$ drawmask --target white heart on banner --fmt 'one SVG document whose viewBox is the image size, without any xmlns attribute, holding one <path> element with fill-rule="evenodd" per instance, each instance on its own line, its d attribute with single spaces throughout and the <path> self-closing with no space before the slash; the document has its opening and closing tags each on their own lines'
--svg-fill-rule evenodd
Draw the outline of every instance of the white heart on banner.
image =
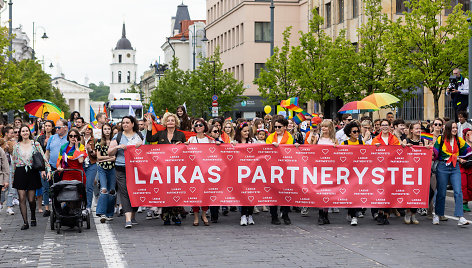
<svg viewBox="0 0 472 268">
<path fill-rule="evenodd" d="M 153 156 L 152 158 L 154 162 L 157 162 L 159 158 L 158 156 Z"/>
<path fill-rule="evenodd" d="M 210 200 L 214 202 L 216 200 L 216 196 L 210 196 Z"/>
<path fill-rule="evenodd" d="M 271 187 L 264 187 L 264 189 L 267 193 L 268 192 L 271 190 Z"/>
<path fill-rule="evenodd" d="M 291 150 L 290 148 L 285 148 L 285 153 L 288 154 L 292 151 Z"/>
<path fill-rule="evenodd" d="M 254 200 L 254 196 L 248 196 L 248 200 L 252 202 Z"/>
<path fill-rule="evenodd" d="M 384 157 L 379 157 L 377 158 L 379 162 L 382 162 L 384 159 Z"/>
<path fill-rule="evenodd" d="M 196 187 L 191 187 L 189 188 L 190 192 L 194 193 L 196 191 Z"/>
<path fill-rule="evenodd" d="M 360 153 L 363 154 L 367 153 L 366 152 L 366 149 L 360 149 Z"/>
<path fill-rule="evenodd" d="M 216 149 L 215 147 L 210 147 L 209 150 L 211 153 L 214 153 Z"/>
<path fill-rule="evenodd" d="M 322 149 L 323 154 L 327 155 L 326 154 L 330 151 L 327 149 Z"/>
<path fill-rule="evenodd" d="M 233 190 L 233 187 L 227 187 L 227 191 L 230 192 L 234 191 Z"/>
<path fill-rule="evenodd" d="M 233 159 L 233 155 L 227 155 L 227 159 L 231 161 Z"/>
<path fill-rule="evenodd" d="M 344 188 L 340 188 L 339 191 L 342 195 L 343 194 L 346 192 L 346 189 Z"/>
<path fill-rule="evenodd" d="M 306 162 L 308 161 L 308 156 L 303 156 L 302 159 L 305 163 Z"/>
<path fill-rule="evenodd" d="M 420 192 L 420 189 L 413 189 L 413 191 L 417 196 Z"/>
<path fill-rule="evenodd" d="M 173 199 L 176 203 L 177 202 L 180 200 L 180 197 L 178 196 L 174 196 Z"/>
<path fill-rule="evenodd" d="M 377 191 L 379 194 L 383 194 L 384 190 L 385 189 L 377 189 Z"/>
<path fill-rule="evenodd" d="M 246 149 L 248 153 L 252 153 L 253 149 L 254 148 L 248 148 Z"/>
<path fill-rule="evenodd" d="M 152 190 L 156 193 L 160 192 L 159 191 L 159 188 L 155 188 Z"/>
<path fill-rule="evenodd" d="M 364 204 L 365 203 L 367 202 L 367 198 L 361 198 L 361 200 Z"/>
<path fill-rule="evenodd" d="M 308 191 L 308 188 L 302 188 L 302 191 L 305 195 Z"/>
<path fill-rule="evenodd" d="M 292 198 L 290 196 L 286 196 L 285 199 L 287 202 L 290 202 Z"/>
<path fill-rule="evenodd" d="M 404 152 L 403 151 L 402 149 L 397 149 L 397 154 L 400 155 Z"/>
<path fill-rule="evenodd" d="M 189 158 L 190 160 L 195 161 L 193 160 L 197 157 L 194 155 L 190 155 Z"/>
<path fill-rule="evenodd" d="M 329 202 L 329 197 L 324 197 L 323 200 L 326 204 L 327 203 Z"/>
<path fill-rule="evenodd" d="M 271 158 L 271 156 L 269 155 L 265 155 L 265 158 L 268 162 Z"/>
<path fill-rule="evenodd" d="M 420 157 L 414 157 L 414 160 L 417 164 L 420 160 Z"/>
<path fill-rule="evenodd" d="M 178 150 L 178 148 L 172 148 L 172 152 L 175 154 Z"/>
<path fill-rule="evenodd" d="M 397 198 L 397 200 L 400 204 L 401 203 L 403 202 L 403 198 Z"/>
<path fill-rule="evenodd" d="M 141 149 L 135 149 L 135 153 L 138 155 L 140 155 L 142 151 Z"/>
<path fill-rule="evenodd" d="M 346 157 L 340 157 L 340 161 L 344 163 L 347 159 Z"/>
<path fill-rule="evenodd" d="M 143 202 L 147 199 L 144 197 L 140 197 L 140 201 Z"/>
</svg>

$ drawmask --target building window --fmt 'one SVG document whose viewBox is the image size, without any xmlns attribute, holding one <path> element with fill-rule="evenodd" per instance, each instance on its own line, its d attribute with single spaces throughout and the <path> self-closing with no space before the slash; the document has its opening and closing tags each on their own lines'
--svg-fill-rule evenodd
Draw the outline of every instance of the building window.
<svg viewBox="0 0 472 268">
<path fill-rule="evenodd" d="M 122 63 L 122 55 L 119 55 L 119 63 Z"/>
<path fill-rule="evenodd" d="M 240 44 L 244 43 L 244 25 L 245 24 L 241 23 L 240 30 L 241 36 L 240 40 Z"/>
<path fill-rule="evenodd" d="M 359 14 L 359 9 L 358 11 L 359 5 L 359 4 L 358 0 L 352 0 L 352 5 L 353 9 L 351 10 L 353 10 L 352 15 L 353 18 L 357 18 Z"/>
<path fill-rule="evenodd" d="M 270 42 L 270 22 L 255 22 L 255 41 L 258 42 Z"/>
<path fill-rule="evenodd" d="M 131 75 L 129 70 L 127 73 L 127 83 L 131 83 L 130 81 L 131 79 Z"/>
<path fill-rule="evenodd" d="M 338 15 L 339 19 L 339 23 L 342 23 L 344 20 L 344 0 L 339 0 L 338 3 L 339 6 L 338 7 L 339 14 Z"/>
<path fill-rule="evenodd" d="M 244 81 L 244 64 L 241 64 L 240 71 L 240 80 L 243 81 Z"/>
<path fill-rule="evenodd" d="M 121 83 L 121 71 L 118 71 L 118 83 Z"/>
<path fill-rule="evenodd" d="M 331 3 L 327 3 L 329 4 L 325 4 L 326 14 L 326 25 L 328 28 L 331 27 Z"/>
<path fill-rule="evenodd" d="M 264 70 L 265 66 L 265 63 L 255 63 L 255 72 L 254 79 L 255 79 L 259 78 L 259 76 L 263 68 Z"/>
</svg>

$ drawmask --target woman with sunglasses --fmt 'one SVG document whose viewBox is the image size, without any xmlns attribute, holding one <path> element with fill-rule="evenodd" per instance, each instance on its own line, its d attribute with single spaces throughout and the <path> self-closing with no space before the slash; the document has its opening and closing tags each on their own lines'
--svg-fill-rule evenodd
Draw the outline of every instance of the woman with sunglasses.
<svg viewBox="0 0 472 268">
<path fill-rule="evenodd" d="M 463 158 L 467 157 L 472 154 L 472 149 L 462 138 L 458 137 L 458 128 L 456 123 L 452 121 L 448 121 L 445 126 L 443 135 L 437 138 L 433 148 L 434 160 L 438 160 L 438 164 L 436 169 L 437 189 L 435 208 L 435 214 L 432 222 L 434 225 L 438 225 L 440 220 L 440 216 L 444 216 L 446 192 L 448 182 L 450 181 L 454 191 L 455 209 L 454 216 L 459 218 L 458 226 L 464 226 L 470 223 L 464 218 L 463 203 L 463 196 L 461 186 L 461 175 L 458 163 L 463 163 L 467 162 Z"/>
<path fill-rule="evenodd" d="M 437 118 L 433 121 L 432 126 L 432 132 L 431 132 L 433 135 L 433 141 L 428 141 L 428 145 L 434 145 L 438 137 L 442 135 L 444 123 L 443 119 L 439 118 Z"/>
<path fill-rule="evenodd" d="M 205 134 L 208 130 L 208 126 L 203 118 L 199 118 L 194 120 L 193 128 L 197 136 L 191 136 L 185 144 L 200 144 L 215 143 L 214 139 L 210 137 Z M 199 226 L 199 212 L 201 207 L 202 213 L 201 218 L 205 226 L 209 226 L 209 222 L 206 216 L 206 212 L 207 212 L 210 206 L 204 206 L 200 207 L 196 206 L 193 206 L 192 209 L 194 215 L 194 219 L 193 226 Z"/>
<path fill-rule="evenodd" d="M 46 147 L 49 140 L 54 134 L 55 136 L 55 126 L 54 122 L 50 120 L 46 120 L 43 125 L 44 125 L 44 133 L 37 138 L 37 140 L 41 146 L 44 152 L 46 152 Z M 42 189 L 43 193 L 42 196 L 39 196 L 37 202 L 38 200 L 38 207 L 42 207 L 41 206 L 43 200 L 45 208 L 43 215 L 43 217 L 49 217 L 50 215 L 49 202 L 49 182 L 43 178 L 42 183 Z M 41 213 L 41 210 L 38 211 Z"/>
<path fill-rule="evenodd" d="M 23 125 L 19 128 L 20 134 L 17 143 L 14 148 L 12 158 L 12 163 L 14 168 L 13 183 L 13 188 L 17 189 L 18 191 L 20 205 L 20 209 L 24 223 L 20 230 L 25 230 L 29 228 L 27 212 L 26 198 L 28 201 L 31 213 L 31 226 L 36 226 L 36 221 L 35 212 L 36 208 L 35 195 L 36 190 L 42 187 L 41 176 L 50 179 L 50 166 L 45 156 L 39 143 L 33 141 L 31 131 L 27 125 Z M 32 169 L 33 159 L 33 154 L 36 152 L 40 152 L 45 162 L 46 171 L 40 171 Z"/>
<path fill-rule="evenodd" d="M 252 132 L 250 128 L 248 123 L 244 121 L 237 125 L 236 129 L 233 143 L 234 145 L 238 144 L 242 144 L 255 143 L 255 141 L 253 137 L 252 136 Z M 254 206 L 242 206 L 241 209 L 241 213 L 240 224 L 241 226 L 254 225 L 255 223 L 252 216 L 254 212 Z"/>
<path fill-rule="evenodd" d="M 82 171 L 84 181 L 83 182 L 85 187 L 87 179 L 83 167 L 83 163 L 87 155 L 86 150 L 84 145 L 80 143 L 80 134 L 78 129 L 73 128 L 67 133 L 67 138 L 68 142 L 61 146 L 57 163 L 57 172 L 63 172 L 62 179 L 63 180 L 76 180 L 80 181 L 81 174 L 77 171 L 62 171 L 65 169 L 76 169 Z"/>
</svg>

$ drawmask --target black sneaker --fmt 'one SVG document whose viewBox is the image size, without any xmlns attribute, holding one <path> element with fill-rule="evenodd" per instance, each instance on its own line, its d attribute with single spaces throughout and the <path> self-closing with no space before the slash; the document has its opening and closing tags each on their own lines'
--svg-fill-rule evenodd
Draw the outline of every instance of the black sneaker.
<svg viewBox="0 0 472 268">
<path fill-rule="evenodd" d="M 223 216 L 227 216 L 229 212 L 227 211 L 229 210 L 224 210 L 222 213 Z"/>
<path fill-rule="evenodd" d="M 230 211 L 235 212 L 237 211 L 237 207 L 235 206 L 231 206 L 230 209 Z"/>
<path fill-rule="evenodd" d="M 43 214 L 43 217 L 49 217 L 51 212 L 49 211 L 51 210 L 45 210 Z"/>
<path fill-rule="evenodd" d="M 291 223 L 291 221 L 288 215 L 283 215 L 282 218 L 284 222 L 285 225 L 290 225 Z"/>
<path fill-rule="evenodd" d="M 324 219 L 321 217 L 319 217 L 318 220 L 318 225 L 324 225 Z"/>
<path fill-rule="evenodd" d="M 170 220 L 165 220 L 164 223 L 164 225 L 171 225 L 171 224 Z"/>
<path fill-rule="evenodd" d="M 386 218 L 385 215 L 378 215 L 377 219 L 376 217 L 377 225 L 384 225 L 385 223 Z"/>
<path fill-rule="evenodd" d="M 327 215 L 325 215 L 327 216 L 323 218 L 324 225 L 325 224 L 330 224 L 330 222 Z"/>
<path fill-rule="evenodd" d="M 218 218 L 216 217 L 211 217 L 211 222 L 213 223 L 217 223 L 218 222 Z"/>
<path fill-rule="evenodd" d="M 180 218 L 176 217 L 172 218 L 172 220 L 173 221 L 175 225 L 180 226 L 181 225 L 181 221 Z"/>
<path fill-rule="evenodd" d="M 281 223 L 278 217 L 273 217 L 271 223 L 271 224 L 276 225 L 280 225 Z"/>
</svg>

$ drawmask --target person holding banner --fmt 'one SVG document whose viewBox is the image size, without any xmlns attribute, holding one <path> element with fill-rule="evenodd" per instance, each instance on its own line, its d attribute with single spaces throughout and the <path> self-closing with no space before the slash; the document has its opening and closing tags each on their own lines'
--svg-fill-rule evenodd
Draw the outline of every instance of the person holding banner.
<svg viewBox="0 0 472 268">
<path fill-rule="evenodd" d="M 241 144 L 254 143 L 255 141 L 253 137 L 252 138 L 252 133 L 248 123 L 247 122 L 243 122 L 236 126 L 236 129 L 233 144 Z M 241 226 L 254 225 L 255 223 L 252 216 L 254 211 L 254 206 L 242 206 L 241 209 L 241 215 L 240 224 Z"/>
<path fill-rule="evenodd" d="M 130 228 L 138 223 L 135 218 L 135 215 L 137 211 L 137 207 L 132 207 L 129 196 L 126 181 L 126 174 L 124 150 L 130 145 L 134 145 L 138 147 L 143 144 L 143 139 L 142 135 L 139 131 L 137 121 L 133 116 L 128 115 L 123 117 L 121 124 L 122 131 L 115 135 L 110 143 L 108 151 L 108 156 L 116 156 L 115 165 L 116 182 L 118 186 L 118 190 L 122 207 L 125 214 L 125 228 Z"/>
<path fill-rule="evenodd" d="M 146 120 L 147 127 L 146 140 L 148 142 L 158 142 L 158 144 L 173 144 L 177 145 L 186 142 L 185 134 L 177 129 L 180 127 L 180 121 L 177 115 L 172 113 L 166 112 L 162 119 L 162 123 L 166 129 L 158 132 L 152 136 L 152 119 L 150 114 L 147 115 Z M 171 225 L 171 220 L 177 225 L 181 225 L 181 220 L 178 214 L 182 211 L 182 207 L 164 207 L 162 210 L 162 218 L 164 222 L 164 225 Z"/>
<path fill-rule="evenodd" d="M 286 131 L 288 124 L 288 120 L 283 117 L 278 117 L 274 122 L 273 127 L 274 125 L 275 132 L 268 136 L 266 140 L 266 144 L 272 144 L 277 147 L 281 144 L 294 144 L 294 140 L 290 133 Z M 281 223 L 278 217 L 278 206 L 270 206 L 270 213 L 272 218 L 271 223 L 275 225 L 280 225 Z M 282 214 L 282 218 L 285 224 L 290 226 L 291 221 L 288 215 L 290 208 L 289 206 L 281 206 L 280 210 Z M 298 143 L 295 145 L 298 147 Z"/>
<path fill-rule="evenodd" d="M 472 149 L 462 138 L 458 137 L 458 128 L 456 123 L 452 121 L 448 121 L 445 126 L 443 135 L 437 138 L 433 148 L 433 159 L 439 161 L 436 170 L 437 188 L 435 212 L 432 223 L 435 225 L 439 225 L 440 216 L 444 216 L 446 192 L 448 182 L 450 181 L 452 185 L 454 193 L 455 207 L 454 216 L 459 217 L 458 226 L 464 226 L 470 223 L 464 218 L 463 205 L 463 195 L 461 187 L 461 175 L 460 168 L 457 162 L 462 163 L 460 164 L 467 162 L 463 158 L 467 157 L 472 154 Z"/>
<path fill-rule="evenodd" d="M 199 118 L 194 120 L 194 123 L 193 128 L 196 134 L 196 136 L 194 136 L 190 137 L 188 141 L 184 143 L 186 144 L 195 143 L 197 144 L 204 143 L 215 143 L 214 139 L 210 137 L 205 134 L 208 130 L 208 126 L 204 119 L 203 118 Z M 192 209 L 194 215 L 194 219 L 193 226 L 198 226 L 199 224 L 199 215 L 200 207 L 196 206 L 193 206 Z M 201 218 L 205 226 L 209 226 L 209 222 L 206 216 L 206 213 L 209 208 L 209 206 L 203 206 L 201 207 L 202 213 Z"/>
</svg>

